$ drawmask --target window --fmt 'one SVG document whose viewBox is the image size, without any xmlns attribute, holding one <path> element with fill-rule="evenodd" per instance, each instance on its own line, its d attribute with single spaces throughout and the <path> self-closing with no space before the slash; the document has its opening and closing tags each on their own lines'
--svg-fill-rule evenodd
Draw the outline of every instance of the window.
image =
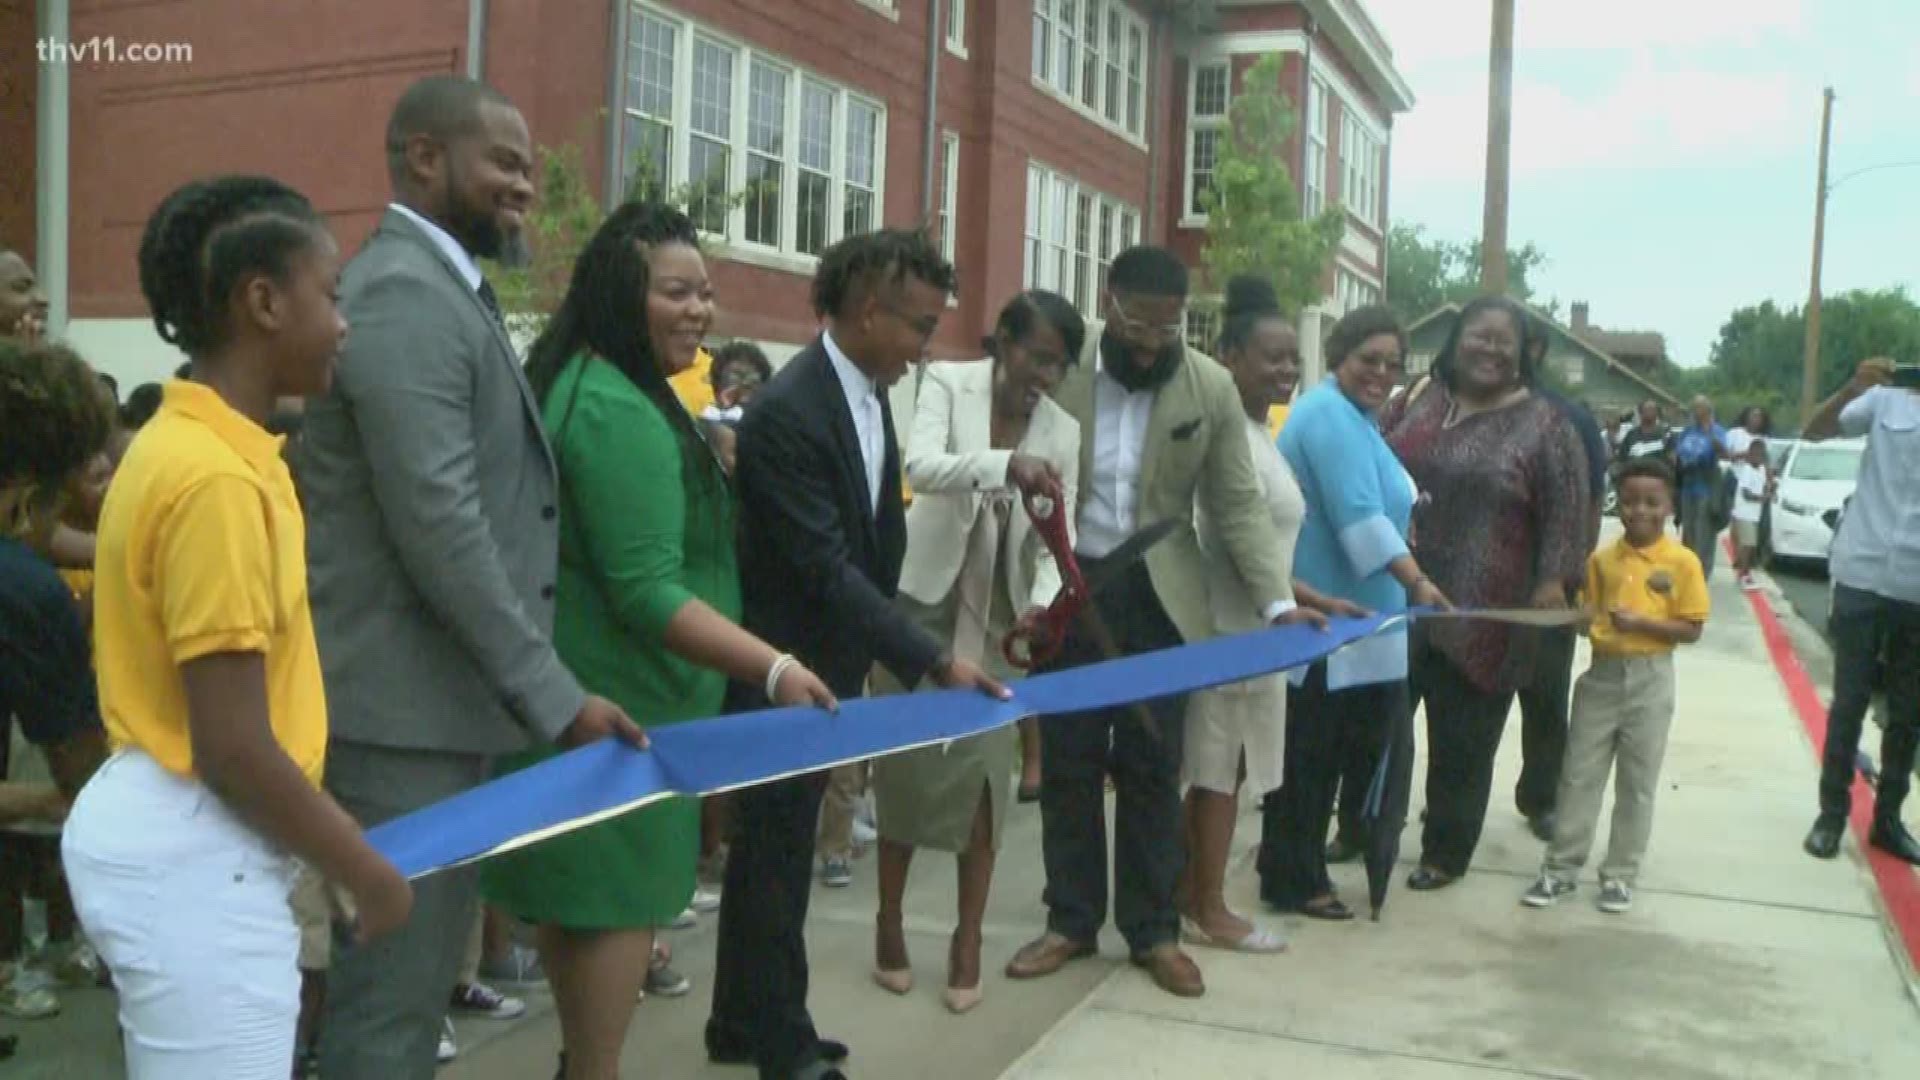
<svg viewBox="0 0 1920 1080">
<path fill-rule="evenodd" d="M 1341 139 L 1342 176 L 1342 204 L 1368 225 L 1377 225 L 1379 218 L 1381 147 L 1373 133 L 1343 108 Z"/>
<path fill-rule="evenodd" d="M 1336 272 L 1334 303 L 1338 314 L 1344 314 L 1362 306 L 1377 303 L 1380 297 L 1380 291 L 1378 287 L 1361 279 L 1349 270 L 1341 269 Z"/>
<path fill-rule="evenodd" d="M 637 175 L 639 198 L 656 199 L 664 196 L 668 178 L 673 175 L 675 80 L 678 28 L 671 22 L 643 13 L 633 24 L 629 41 L 630 75 L 627 88 L 626 138 Z"/>
<path fill-rule="evenodd" d="M 946 0 L 945 15 L 945 45 L 951 51 L 962 56 L 966 55 L 965 29 L 966 21 L 966 0 Z"/>
<path fill-rule="evenodd" d="M 1230 87 L 1230 67 L 1225 61 L 1194 66 L 1191 73 L 1189 92 L 1187 213 L 1192 216 L 1205 215 L 1205 193 L 1212 188 L 1220 143 L 1227 135 Z"/>
<path fill-rule="evenodd" d="M 1061 97 L 1094 120 L 1137 139 L 1144 138 L 1144 96 L 1146 25 L 1125 0 L 1033 0 L 1032 74 L 1037 84 Z"/>
<path fill-rule="evenodd" d="M 629 156 L 628 190 L 657 197 L 684 192 L 689 215 L 706 234 L 774 252 L 816 257 L 845 234 L 873 229 L 879 220 L 884 174 L 885 108 L 775 56 L 744 46 L 657 7 L 636 4 L 623 76 L 623 152 Z"/>
<path fill-rule="evenodd" d="M 940 165 L 940 205 L 938 227 L 941 254 L 951 263 L 955 258 L 956 242 L 957 192 L 959 173 L 959 138 L 955 133 L 945 132 L 942 139 Z"/>
<path fill-rule="evenodd" d="M 1219 340 L 1221 329 L 1220 309 L 1215 305 L 1196 303 L 1186 310 L 1186 343 L 1189 348 L 1213 355 Z"/>
<path fill-rule="evenodd" d="M 790 72 L 756 57 L 753 62 L 750 75 L 745 216 L 745 239 L 777 248 L 780 244 L 785 164 L 784 142 Z"/>
<path fill-rule="evenodd" d="M 1317 216 L 1324 209 L 1327 164 L 1328 88 L 1318 76 L 1309 79 L 1307 109 L 1307 142 L 1305 166 L 1306 173 L 1303 196 L 1303 217 L 1310 218 Z"/>
<path fill-rule="evenodd" d="M 1065 295 L 1083 315 L 1096 317 L 1112 257 L 1137 241 L 1139 218 L 1137 210 L 1036 163 L 1029 164 L 1027 185 L 1026 240 L 1023 287 L 1047 289 Z"/>
</svg>

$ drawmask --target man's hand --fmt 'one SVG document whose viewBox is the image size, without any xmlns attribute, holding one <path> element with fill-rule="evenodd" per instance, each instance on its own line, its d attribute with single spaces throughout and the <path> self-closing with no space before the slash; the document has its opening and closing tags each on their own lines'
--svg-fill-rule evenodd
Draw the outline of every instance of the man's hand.
<svg viewBox="0 0 1920 1080">
<path fill-rule="evenodd" d="M 1348 618 L 1367 618 L 1374 614 L 1370 610 L 1356 603 L 1340 598 L 1327 596 L 1314 606 L 1327 615 Z"/>
<path fill-rule="evenodd" d="M 1876 386 L 1885 385 L 1892 381 L 1894 366 L 1893 360 L 1883 357 L 1874 357 L 1862 361 L 1857 365 L 1851 381 L 1851 389 L 1855 395 L 1862 394 Z"/>
<path fill-rule="evenodd" d="M 1563 583 L 1555 581 L 1543 581 L 1535 588 L 1530 596 L 1529 605 L 1535 609 L 1546 610 L 1556 610 L 1565 609 L 1568 605 L 1565 587 Z"/>
<path fill-rule="evenodd" d="M 1275 626 L 1295 625 L 1304 623 L 1318 630 L 1325 630 L 1328 626 L 1326 615 L 1316 609 L 1303 606 L 1296 606 L 1275 618 L 1270 625 Z"/>
<path fill-rule="evenodd" d="M 1058 495 L 1061 489 L 1061 481 L 1058 471 L 1051 462 L 1034 456 L 1020 453 L 1012 453 L 1009 458 L 1007 473 L 1007 482 L 1026 495 Z"/>
<path fill-rule="evenodd" d="M 413 903 L 413 894 L 409 883 L 392 864 L 383 859 L 376 859 L 377 864 L 366 880 L 351 887 L 350 892 L 356 941 L 362 944 L 396 930 L 408 920 Z"/>
<path fill-rule="evenodd" d="M 1002 701 L 1010 699 L 1010 691 L 973 662 L 960 659 L 944 658 L 929 672 L 929 677 L 940 687 L 948 689 L 976 689 L 989 696 Z"/>
<path fill-rule="evenodd" d="M 1644 630 L 1648 622 L 1646 617 L 1621 607 L 1615 607 L 1609 612 L 1609 616 L 1616 630 L 1625 633 L 1634 633 Z"/>
<path fill-rule="evenodd" d="M 578 714 L 559 739 L 560 746 L 571 748 L 581 746 L 611 736 L 617 737 L 631 746 L 644 749 L 648 746 L 647 734 L 617 705 L 596 695 L 588 695 Z"/>
</svg>

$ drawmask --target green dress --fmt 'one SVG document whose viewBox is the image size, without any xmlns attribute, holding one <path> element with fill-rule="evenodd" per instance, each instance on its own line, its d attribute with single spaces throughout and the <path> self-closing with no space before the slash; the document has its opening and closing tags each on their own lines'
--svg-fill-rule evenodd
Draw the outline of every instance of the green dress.
<svg viewBox="0 0 1920 1080">
<path fill-rule="evenodd" d="M 554 643 L 560 657 L 587 690 L 613 700 L 645 728 L 711 717 L 721 712 L 725 677 L 668 652 L 663 629 L 684 604 L 697 598 L 736 622 L 741 612 L 730 493 L 718 463 L 704 448 L 690 456 L 676 424 L 610 363 L 595 357 L 570 361 L 546 399 L 542 414 L 560 465 L 562 497 Z M 667 924 L 684 910 L 694 891 L 699 842 L 699 802 L 675 797 L 498 857 L 482 865 L 482 888 L 488 901 L 524 921 L 579 929 L 642 928 Z M 549 746 L 502 758 L 500 772 L 515 772 L 556 754 Z"/>
</svg>

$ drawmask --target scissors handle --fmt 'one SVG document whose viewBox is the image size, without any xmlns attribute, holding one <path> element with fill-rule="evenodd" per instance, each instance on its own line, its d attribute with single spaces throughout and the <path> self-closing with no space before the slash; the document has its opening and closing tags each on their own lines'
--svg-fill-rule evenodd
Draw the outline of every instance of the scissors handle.
<svg viewBox="0 0 1920 1080">
<path fill-rule="evenodd" d="M 1017 668 L 1031 670 L 1057 656 L 1065 640 L 1068 629 L 1083 606 L 1088 595 L 1083 577 L 1072 550 L 1067 530 L 1065 501 L 1061 492 L 1040 490 L 1022 493 L 1023 505 L 1057 564 L 1062 580 L 1061 590 L 1050 604 L 1033 619 L 1021 621 L 1004 639 L 1003 652 L 1008 662 Z"/>
</svg>

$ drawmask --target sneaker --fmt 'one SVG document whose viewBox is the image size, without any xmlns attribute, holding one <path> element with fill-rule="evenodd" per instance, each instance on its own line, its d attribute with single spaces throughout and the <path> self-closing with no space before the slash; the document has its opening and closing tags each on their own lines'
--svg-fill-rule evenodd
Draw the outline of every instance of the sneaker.
<svg viewBox="0 0 1920 1080">
<path fill-rule="evenodd" d="M 1557 879 L 1543 872 L 1530 888 L 1522 895 L 1521 902 L 1528 907 L 1544 908 L 1553 906 L 1558 900 L 1575 892 L 1577 887 L 1574 882 Z"/>
<path fill-rule="evenodd" d="M 829 888 L 845 888 L 853 882 L 849 860 L 843 856 L 825 858 L 822 873 L 822 884 Z"/>
<path fill-rule="evenodd" d="M 1743 572 L 1738 577 L 1738 583 L 1740 588 L 1744 591 L 1756 591 L 1760 589 L 1760 584 L 1751 572 Z"/>
<path fill-rule="evenodd" d="M 669 923 L 667 929 L 681 931 L 695 928 L 699 922 L 697 910 L 693 906 L 685 909 L 673 920 Z"/>
<path fill-rule="evenodd" d="M 499 958 L 485 962 L 480 969 L 481 976 L 494 982 L 518 985 L 542 984 L 546 978 L 536 950 L 523 945 L 514 944 Z"/>
<path fill-rule="evenodd" d="M 73 989 L 84 989 L 105 986 L 107 981 L 104 965 L 91 945 L 83 939 L 77 939 L 69 943 L 49 946 L 42 960 L 56 982 L 65 987 Z"/>
<path fill-rule="evenodd" d="M 690 910 L 703 914 L 714 912 L 721 906 L 721 891 L 717 885 L 712 887 L 697 886 L 692 898 Z"/>
<path fill-rule="evenodd" d="M 505 995 L 484 984 L 475 982 L 456 986 L 452 996 L 452 1008 L 459 1012 L 497 1020 L 511 1020 L 519 1017 L 527 1011 L 523 1000 Z"/>
<path fill-rule="evenodd" d="M 681 997 L 691 992 L 693 985 L 691 978 L 679 972 L 670 966 L 670 962 L 664 957 L 656 956 L 647 971 L 643 993 L 650 993 L 664 997 Z"/>
<path fill-rule="evenodd" d="M 454 1038 L 454 1030 L 451 1018 L 443 1021 L 443 1026 L 437 1049 L 437 1061 L 441 1064 L 446 1064 L 454 1060 L 458 1054 L 458 1048 Z"/>
<path fill-rule="evenodd" d="M 16 1020 L 34 1020 L 50 1018 L 59 1014 L 61 1007 L 60 999 L 45 983 L 44 977 L 16 964 L 10 967 L 0 967 L 0 1016 Z"/>
<path fill-rule="evenodd" d="M 852 840 L 856 846 L 863 848 L 874 843 L 878 835 L 875 826 L 864 820 L 856 818 L 852 824 L 851 831 Z"/>
<path fill-rule="evenodd" d="M 1632 888 L 1625 883 L 1616 880 L 1602 881 L 1597 904 L 1600 911 L 1615 914 L 1628 912 L 1633 904 Z"/>
</svg>

